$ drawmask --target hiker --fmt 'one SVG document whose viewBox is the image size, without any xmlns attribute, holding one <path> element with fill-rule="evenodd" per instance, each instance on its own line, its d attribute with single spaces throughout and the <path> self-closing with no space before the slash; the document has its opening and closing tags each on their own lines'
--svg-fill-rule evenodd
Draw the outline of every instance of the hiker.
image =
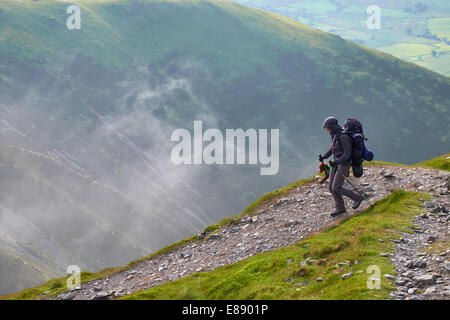
<svg viewBox="0 0 450 320">
<path fill-rule="evenodd" d="M 361 195 L 343 187 L 345 179 L 349 174 L 349 170 L 351 163 L 352 144 L 351 139 L 347 134 L 342 134 L 343 130 L 338 124 L 338 120 L 334 117 L 327 117 L 324 121 L 322 126 L 326 131 L 330 133 L 332 142 L 331 147 L 323 156 L 319 154 L 319 161 L 322 162 L 332 154 L 333 154 L 334 160 L 329 162 L 331 169 L 329 187 L 329 191 L 333 196 L 335 203 L 336 209 L 330 214 L 332 217 L 346 212 L 345 204 L 342 195 L 345 195 L 354 201 L 352 208 L 357 209 L 363 199 Z"/>
</svg>

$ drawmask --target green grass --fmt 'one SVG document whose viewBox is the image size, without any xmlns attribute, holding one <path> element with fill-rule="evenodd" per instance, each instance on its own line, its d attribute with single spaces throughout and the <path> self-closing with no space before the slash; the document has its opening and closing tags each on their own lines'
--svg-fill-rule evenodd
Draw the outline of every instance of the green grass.
<svg viewBox="0 0 450 320">
<path fill-rule="evenodd" d="M 450 18 L 437 18 L 433 19 L 429 19 L 428 22 L 428 29 L 429 29 L 431 33 L 436 35 L 440 38 L 446 37 L 446 38 L 450 39 Z"/>
<path fill-rule="evenodd" d="M 448 97 L 442 93 L 448 91 L 450 80 L 412 64 L 402 62 L 390 55 L 360 46 L 330 34 L 307 27 L 292 19 L 222 0 L 137 1 L 143 8 L 126 7 L 127 0 L 95 1 L 0 1 L 0 91 L 22 95 L 24 87 L 32 85 L 16 75 L 27 71 L 28 66 L 44 71 L 49 68 L 56 81 L 67 79 L 69 89 L 54 97 L 46 96 L 45 107 L 82 115 L 69 124 L 76 128 L 82 128 L 87 124 L 79 119 L 93 117 L 90 113 L 81 108 L 72 96 L 84 96 L 83 106 L 98 105 L 100 98 L 105 114 L 112 115 L 118 108 L 120 88 L 112 84 L 124 82 L 119 76 L 112 80 L 111 70 L 127 77 L 132 65 L 151 66 L 151 74 L 163 78 L 173 77 L 165 67 L 176 62 L 195 65 L 214 79 L 207 89 L 213 98 L 206 98 L 205 103 L 211 106 L 211 112 L 225 115 L 226 126 L 238 123 L 244 127 L 271 127 L 282 122 L 295 134 L 291 138 L 306 155 L 318 141 L 314 126 L 308 124 L 322 121 L 317 114 L 301 118 L 312 102 L 325 113 L 342 108 L 352 108 L 355 117 L 366 119 L 392 118 L 390 125 L 383 124 L 371 141 L 381 146 L 386 137 L 396 135 L 400 149 L 411 142 L 412 136 L 392 130 L 400 123 L 408 129 L 420 130 L 423 134 L 413 140 L 427 148 L 440 148 L 444 140 L 450 139 L 446 131 L 437 132 L 433 129 L 448 123 Z M 177 127 L 183 127 L 196 115 L 195 101 L 180 96 L 170 101 L 161 113 L 165 120 Z M 62 57 L 82 57 L 76 70 L 90 69 L 94 66 L 97 82 L 93 83 L 91 74 L 82 76 L 62 73 L 55 61 L 64 66 Z M 83 9 L 81 30 L 67 30 L 64 24 L 67 17 L 65 10 L 69 2 L 76 2 Z M 302 5 L 324 7 L 337 7 L 329 1 L 303 1 Z M 409 105 L 408 114 L 412 120 L 405 123 L 397 111 Z M 353 30 L 355 37 L 373 37 L 365 30 Z M 311 143 L 300 145 L 303 136 L 315 137 Z M 108 84 L 108 90 L 98 87 L 97 83 Z M 294 157 L 286 157 L 286 163 L 295 162 Z M 355 76 L 359 70 L 368 76 L 362 77 Z M 389 146 L 384 146 L 385 154 L 391 153 Z M 419 125 L 411 128 L 415 120 Z M 69 139 L 65 134 L 60 140 Z"/>
<path fill-rule="evenodd" d="M 446 60 L 443 56 L 425 63 L 423 62 L 429 58 L 422 55 L 421 60 L 411 56 L 411 50 L 421 50 L 420 46 L 415 49 L 414 44 L 419 44 L 431 45 L 437 41 L 417 36 L 422 34 L 427 30 L 441 38 L 445 37 L 450 38 L 450 33 L 448 13 L 448 5 L 439 0 L 427 1 L 427 10 L 423 12 L 406 11 L 405 8 L 413 6 L 413 4 L 406 5 L 402 0 L 396 2 L 385 0 L 376 3 L 381 9 L 381 29 L 375 31 L 367 28 L 366 21 L 369 16 L 366 11 L 369 5 L 367 1 L 355 0 L 350 3 L 338 2 L 332 3 L 328 0 L 304 1 L 291 1 L 288 5 L 282 1 L 262 0 L 234 0 L 247 5 L 261 7 L 268 10 L 289 16 L 318 29 L 337 34 L 344 38 L 364 44 L 369 47 L 383 50 L 387 48 L 386 52 L 395 51 L 394 55 L 403 59 L 428 68 L 444 75 L 448 75 Z M 404 44 L 409 42 L 410 46 L 404 46 Z M 430 54 L 432 48 L 425 54 Z"/>
<path fill-rule="evenodd" d="M 387 197 L 378 201 L 366 211 L 291 246 L 265 253 L 259 254 L 234 264 L 209 272 L 193 274 L 185 278 L 127 296 L 122 299 L 385 299 L 389 297 L 389 292 L 394 289 L 392 282 L 382 276 L 387 273 L 394 274 L 394 267 L 389 263 L 389 258 L 381 257 L 379 252 L 393 252 L 393 244 L 387 240 L 401 237 L 399 231 L 408 231 L 412 218 L 420 212 L 421 201 L 431 197 L 421 193 L 410 193 L 398 190 Z M 381 271 L 381 288 L 377 290 L 369 290 L 366 285 L 369 276 L 366 272 L 367 267 L 377 265 Z M 350 266 L 338 267 L 336 263 L 359 260 L 359 264 Z M 341 279 L 342 273 L 354 272 L 354 276 L 345 280 Z M 302 267 L 298 264 L 308 258 L 313 260 L 306 266 Z M 308 285 L 294 285 L 293 282 L 299 282 L 310 281 Z M 323 277 L 322 283 L 314 280 L 319 277 Z M 292 282 L 286 282 L 286 278 L 294 278 Z M 287 259 L 292 259 L 292 263 L 287 263 Z M 380 237 L 385 242 L 379 242 Z"/>
<path fill-rule="evenodd" d="M 0 37 L 7 45 L 0 47 L 0 54 L 11 55 L 15 52 L 21 60 L 52 62 L 61 54 L 83 53 L 106 66 L 123 69 L 133 63 L 132 57 L 143 63 L 151 62 L 158 63 L 176 50 L 189 50 L 189 58 L 202 62 L 218 71 L 234 71 L 229 69 L 229 65 L 237 65 L 241 73 L 255 68 L 247 63 L 244 55 L 249 54 L 264 63 L 272 56 L 278 53 L 276 47 L 269 48 L 264 39 L 255 39 L 250 44 L 246 34 L 241 32 L 243 26 L 248 26 L 255 30 L 262 29 L 269 34 L 296 39 L 304 39 L 314 35 L 318 46 L 326 49 L 322 42 L 328 36 L 324 33 L 307 28 L 284 17 L 252 9 L 242 12 L 243 7 L 235 3 L 221 0 L 209 1 L 184 0 L 168 1 L 140 1 L 144 4 L 150 4 L 153 8 L 141 10 L 146 19 L 136 20 L 137 13 L 129 13 L 123 8 L 128 4 L 127 0 L 93 1 L 78 0 L 55 2 L 23 2 L 7 1 L 0 4 L 4 17 L 0 24 Z M 68 15 L 64 13 L 69 3 L 76 3 L 81 9 L 83 14 L 81 29 L 76 31 L 68 31 L 64 25 Z M 235 41 L 244 44 L 245 50 L 235 50 Z M 271 19 L 271 24 L 261 24 L 260 18 Z M 264 57 L 259 50 L 261 46 L 266 46 L 267 51 Z M 211 38 L 211 27 L 214 27 L 215 36 Z M 218 14 L 217 10 L 225 11 L 226 15 Z M 191 19 L 192 15 L 199 15 L 199 19 Z"/>
<path fill-rule="evenodd" d="M 446 76 L 450 76 L 450 54 L 446 54 L 444 55 L 440 55 L 437 57 L 428 56 L 430 57 L 424 57 L 422 61 L 415 61 L 415 63 L 421 66 L 428 68 L 432 70 L 439 70 L 440 73 Z"/>
<path fill-rule="evenodd" d="M 450 61 L 450 46 L 443 42 L 437 43 L 435 41 L 428 43 L 397 43 L 393 45 L 378 47 L 377 49 L 395 56 L 404 60 L 409 61 L 428 68 L 432 70 L 436 70 L 440 73 L 446 75 L 450 72 L 450 66 L 448 62 Z M 434 51 L 437 53 L 434 57 L 432 53 Z M 415 38 L 414 41 L 418 41 Z"/>
<path fill-rule="evenodd" d="M 410 58 L 415 58 L 422 55 L 430 55 L 433 48 L 431 45 L 414 43 L 398 43 L 396 44 L 377 48 L 377 49 L 403 59 L 407 60 Z"/>
<path fill-rule="evenodd" d="M 43 296 L 50 297 L 56 296 L 60 293 L 67 290 L 67 286 L 66 286 L 69 275 L 65 277 L 52 279 L 45 283 L 39 286 L 32 288 L 28 288 L 16 293 L 8 294 L 4 295 L 0 295 L 0 300 L 27 300 L 38 299 Z M 104 272 L 109 271 L 106 269 L 101 272 L 96 274 L 88 272 L 81 272 L 80 276 L 81 278 L 81 283 L 85 283 L 94 279 Z"/>
<path fill-rule="evenodd" d="M 450 153 L 448 153 L 441 156 L 428 160 L 417 163 L 415 166 L 425 167 L 448 171 L 450 172 Z"/>
<path fill-rule="evenodd" d="M 410 165 L 406 165 L 402 164 L 383 161 L 378 161 L 364 162 L 364 166 L 373 166 L 386 165 L 390 166 L 409 167 L 417 167 L 432 168 L 445 171 L 450 171 L 450 153 L 448 153 L 441 156 L 432 159 L 419 162 L 415 164 Z"/>
</svg>

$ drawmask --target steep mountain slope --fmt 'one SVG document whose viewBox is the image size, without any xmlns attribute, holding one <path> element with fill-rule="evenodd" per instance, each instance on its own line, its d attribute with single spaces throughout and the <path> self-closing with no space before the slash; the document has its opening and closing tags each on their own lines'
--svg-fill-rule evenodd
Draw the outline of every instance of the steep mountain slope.
<svg viewBox="0 0 450 320">
<path fill-rule="evenodd" d="M 92 130 L 98 122 L 90 107 L 106 117 L 120 114 L 119 109 L 134 110 L 142 96 L 130 91 L 130 83 L 143 85 L 151 92 L 168 84 L 163 80 L 185 79 L 190 86 L 171 84 L 176 90 L 163 102 L 146 99 L 144 108 L 155 112 L 157 116 L 183 127 L 190 125 L 192 120 L 207 114 L 216 118 L 219 127 L 278 127 L 281 122 L 295 139 L 309 135 L 294 145 L 310 151 L 310 145 L 325 140 L 316 130 L 324 115 L 333 112 L 340 116 L 353 115 L 364 120 L 373 131 L 371 142 L 384 159 L 412 163 L 419 160 L 423 153 L 411 150 L 413 143 L 423 145 L 427 152 L 442 152 L 448 137 L 448 132 L 435 133 L 433 128 L 448 121 L 449 79 L 381 53 L 358 46 L 333 35 L 311 29 L 287 18 L 225 1 L 142 1 L 138 2 L 116 1 L 82 1 L 78 3 L 84 11 L 82 30 L 67 30 L 64 24 L 66 3 L 62 2 L 7 1 L 2 4 L 2 98 L 22 97 L 24 87 L 37 89 L 47 99 L 45 109 L 71 116 L 72 127 Z M 136 69 L 130 69 L 134 63 L 141 66 L 140 71 L 147 71 L 138 78 Z M 380 147 L 387 137 L 393 137 L 392 146 Z M 63 100 L 54 101 L 54 91 L 65 93 L 57 96 Z M 413 135 L 418 130 L 422 135 Z M 394 153 L 398 159 L 391 159 Z"/>
<path fill-rule="evenodd" d="M 0 256 L 1 264 L 0 287 L 3 292 L 11 292 L 30 285 L 36 285 L 49 278 L 65 274 L 66 268 L 74 262 L 84 269 L 88 268 L 101 269 L 104 265 L 121 263 L 126 256 L 131 259 L 148 251 L 130 229 L 122 225 L 123 218 L 117 213 L 132 214 L 145 222 L 145 207 L 138 207 L 117 191 L 73 169 L 49 155 L 13 145 L 6 145 L 0 143 L 0 178 L 2 182 L 0 189 Z"/>
<path fill-rule="evenodd" d="M 364 202 L 361 209 L 354 210 L 337 219 L 330 218 L 328 214 L 332 209 L 332 199 L 325 185 L 318 184 L 315 178 L 302 181 L 267 195 L 240 215 L 207 228 L 205 233 L 165 248 L 152 255 L 133 262 L 122 268 L 106 270 L 100 274 L 87 276 L 81 289 L 58 295 L 62 299 L 110 299 L 123 296 L 132 299 L 255 299 L 386 299 L 395 287 L 392 282 L 395 273 L 393 263 L 387 258 L 392 257 L 398 272 L 403 272 L 397 279 L 414 278 L 432 269 L 441 276 L 432 276 L 436 281 L 434 291 L 430 291 L 428 298 L 442 297 L 449 282 L 443 263 L 448 257 L 448 216 L 450 181 L 442 166 L 433 168 L 376 163 L 366 167 L 364 176 L 358 180 L 351 178 L 361 189 L 373 205 Z M 40 293 L 49 290 L 55 280 L 38 288 L 24 291 L 4 298 L 54 298 L 63 288 L 50 290 L 49 296 L 43 297 Z M 390 274 L 382 279 L 380 290 L 367 290 L 366 268 L 377 264 L 382 274 Z M 428 269 L 408 267 L 405 252 L 415 260 L 419 251 L 427 251 Z M 429 210 L 433 207 L 432 214 L 423 214 L 412 224 L 414 217 Z M 450 153 L 441 157 L 447 165 L 450 161 Z M 411 228 L 415 230 L 412 236 L 407 233 Z M 405 265 L 409 276 L 403 276 Z M 399 244 L 394 254 L 387 255 Z M 355 274 L 346 276 L 351 271 Z"/>
<path fill-rule="evenodd" d="M 69 263 L 91 270 L 123 263 L 190 235 L 219 219 L 233 215 L 258 196 L 309 172 L 311 160 L 329 144 L 328 137 L 320 128 L 323 118 L 331 113 L 343 119 L 350 116 L 362 119 L 377 157 L 393 161 L 411 163 L 420 160 L 424 154 L 440 154 L 447 150 L 450 133 L 447 129 L 449 120 L 450 80 L 427 70 L 308 27 L 284 17 L 221 0 L 137 1 L 114 0 L 46 1 L 7 1 L 0 2 L 0 103 L 2 175 L 4 183 L 1 195 L 2 214 L 26 229 L 7 227 L 2 235 L 2 244 L 26 260 L 27 234 L 36 227 L 32 243 L 41 243 L 39 260 L 43 267 L 61 273 Z M 277 176 L 261 177 L 256 166 L 178 167 L 170 162 L 170 134 L 174 128 L 192 128 L 192 120 L 204 120 L 204 128 L 280 128 L 280 172 Z M 74 2 L 83 10 L 81 30 L 68 30 L 66 8 Z M 19 238 L 10 237 L 13 231 Z"/>
<path fill-rule="evenodd" d="M 55 278 L 58 274 L 42 267 L 42 261 L 35 263 L 29 260 L 25 260 L 22 256 L 18 255 L 18 251 L 15 247 L 13 252 L 7 248 L 0 246 L 0 268 L 3 273 L 9 275 L 1 277 L 1 286 L 5 292 L 14 292 L 22 290 L 23 288 L 35 286 L 47 281 L 52 278 Z M 60 276 L 63 273 L 59 273 Z"/>
</svg>

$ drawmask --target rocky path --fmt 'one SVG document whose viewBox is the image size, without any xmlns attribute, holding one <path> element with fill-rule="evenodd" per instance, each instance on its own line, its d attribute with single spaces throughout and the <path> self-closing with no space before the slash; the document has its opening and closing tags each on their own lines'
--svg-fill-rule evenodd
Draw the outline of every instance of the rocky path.
<svg viewBox="0 0 450 320">
<path fill-rule="evenodd" d="M 82 288 L 59 295 L 58 299 L 112 299 L 181 278 L 193 273 L 213 270 L 219 267 L 237 262 L 260 252 L 269 251 L 292 244 L 336 222 L 336 218 L 332 218 L 328 215 L 333 209 L 333 201 L 327 185 L 314 182 L 293 189 L 264 209 L 256 216 L 242 218 L 238 224 L 225 226 L 208 235 L 199 235 L 200 240 L 186 245 L 168 254 L 164 254 L 139 263 L 130 270 L 113 274 L 103 279 L 83 284 Z M 392 280 L 398 285 L 398 291 L 392 294 L 392 298 L 399 299 L 411 298 L 416 299 L 449 298 L 449 250 L 421 256 L 426 262 L 416 266 L 417 254 L 430 243 L 438 240 L 448 245 L 449 237 L 448 231 L 449 217 L 446 212 L 449 207 L 449 184 L 450 174 L 435 169 L 399 167 L 372 167 L 365 168 L 364 176 L 360 179 L 350 178 L 353 184 L 358 186 L 367 195 L 371 204 L 397 189 L 433 193 L 433 201 L 428 205 L 430 210 L 439 211 L 436 216 L 430 213 L 417 219 L 416 224 L 422 225 L 422 230 L 417 230 L 413 235 L 405 234 L 392 259 L 400 276 Z M 357 210 L 352 210 L 350 200 L 346 200 L 348 212 L 340 217 L 347 217 L 365 210 L 369 205 L 365 200 Z M 427 286 L 427 294 L 418 294 L 419 290 Z M 429 236 L 435 236 L 434 240 Z M 351 188 L 347 183 L 346 187 Z"/>
<path fill-rule="evenodd" d="M 435 196 L 432 201 L 423 203 L 429 212 L 422 214 L 413 221 L 414 226 L 413 233 L 403 233 L 403 237 L 398 241 L 398 245 L 395 251 L 394 256 L 391 260 L 397 271 L 399 276 L 394 279 L 398 290 L 390 295 L 395 299 L 402 300 L 446 299 L 450 301 L 450 283 L 449 279 L 450 271 L 450 245 L 449 226 L 450 216 L 447 208 L 449 208 L 449 195 L 441 194 L 437 197 Z"/>
</svg>

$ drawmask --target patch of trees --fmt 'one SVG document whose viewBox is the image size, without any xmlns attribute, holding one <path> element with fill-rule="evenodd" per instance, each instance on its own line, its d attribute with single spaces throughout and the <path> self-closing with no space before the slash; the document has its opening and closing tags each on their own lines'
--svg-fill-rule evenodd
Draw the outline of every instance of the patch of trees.
<svg viewBox="0 0 450 320">
<path fill-rule="evenodd" d="M 446 37 L 439 38 L 436 34 L 432 34 L 428 29 L 422 34 L 418 34 L 417 37 L 420 37 L 433 40 L 440 41 L 449 45 L 450 45 L 450 40 Z M 412 35 L 412 31 L 411 34 L 408 30 L 410 30 L 408 27 L 407 31 L 408 35 Z"/>
<path fill-rule="evenodd" d="M 440 41 L 442 40 L 437 36 L 438 35 L 432 34 L 427 28 L 426 30 L 422 35 L 418 34 L 417 37 L 421 37 L 433 40 Z"/>
</svg>

